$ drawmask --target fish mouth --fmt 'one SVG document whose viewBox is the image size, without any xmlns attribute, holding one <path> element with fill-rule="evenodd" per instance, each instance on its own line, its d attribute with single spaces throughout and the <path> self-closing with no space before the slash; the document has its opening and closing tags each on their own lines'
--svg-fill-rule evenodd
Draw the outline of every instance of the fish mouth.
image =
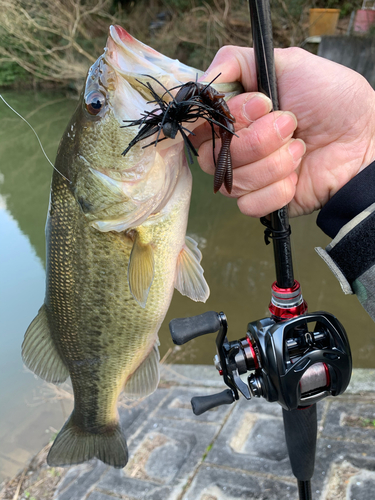
<svg viewBox="0 0 375 500">
<path fill-rule="evenodd" d="M 169 90 L 191 81 L 196 81 L 202 77 L 205 72 L 184 64 L 178 60 L 169 58 L 141 42 L 128 33 L 125 29 L 118 25 L 111 25 L 104 54 L 104 60 L 114 71 L 124 79 L 148 102 L 153 97 L 147 86 L 149 82 L 154 90 L 158 95 L 164 95 L 167 89 Z M 218 91 L 225 94 L 225 101 L 245 91 L 240 82 L 220 83 L 214 82 L 212 87 Z M 209 83 L 201 80 L 200 83 Z"/>
<path fill-rule="evenodd" d="M 171 95 L 177 93 L 179 87 L 188 82 L 196 81 L 204 74 L 201 70 L 185 65 L 178 60 L 169 58 L 141 42 L 128 33 L 125 29 L 118 25 L 112 25 L 109 29 L 109 34 L 102 59 L 112 73 L 116 74 L 116 95 L 112 97 L 112 108 L 119 121 L 134 120 L 141 118 L 145 112 L 156 109 L 155 94 L 159 95 L 164 101 L 169 101 Z M 239 81 L 229 83 L 214 83 L 213 87 L 220 92 L 224 93 L 226 100 L 244 91 Z M 159 149 L 164 149 L 170 146 L 172 139 L 164 142 Z M 191 131 L 202 122 L 198 120 L 194 125 L 190 124 Z"/>
<path fill-rule="evenodd" d="M 118 25 L 112 25 L 109 29 L 109 35 L 105 49 L 104 59 L 112 68 L 119 75 L 123 78 L 147 100 L 152 98 L 151 92 L 146 86 L 148 82 L 158 94 L 163 94 L 168 89 L 181 85 L 190 81 L 194 81 L 203 75 L 202 71 L 188 66 L 177 60 L 172 59 L 160 53 L 139 41 L 129 34 L 125 29 Z"/>
</svg>

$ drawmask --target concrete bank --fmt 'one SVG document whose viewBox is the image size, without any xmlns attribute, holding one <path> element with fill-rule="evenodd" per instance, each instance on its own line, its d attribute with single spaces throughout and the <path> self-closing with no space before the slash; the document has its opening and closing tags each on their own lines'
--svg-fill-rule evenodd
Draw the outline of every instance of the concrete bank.
<svg viewBox="0 0 375 500">
<path fill-rule="evenodd" d="M 162 381 L 158 390 L 150 397 L 135 406 L 120 411 L 122 423 L 128 437 L 130 460 L 126 468 L 118 471 L 97 461 L 71 467 L 59 486 L 54 496 L 55 500 L 141 500 L 237 500 L 241 499 L 268 500 L 298 499 L 296 483 L 290 469 L 284 438 L 281 407 L 256 398 L 248 402 L 243 397 L 237 403 L 212 410 L 198 417 L 192 413 L 190 402 L 192 396 L 213 393 L 224 387 L 215 369 L 207 366 L 174 365 L 163 367 Z M 318 405 L 319 425 L 316 465 L 312 484 L 313 498 L 317 500 L 371 500 L 375 495 L 375 370 L 354 370 L 350 389 L 342 397 L 326 399 Z"/>
</svg>

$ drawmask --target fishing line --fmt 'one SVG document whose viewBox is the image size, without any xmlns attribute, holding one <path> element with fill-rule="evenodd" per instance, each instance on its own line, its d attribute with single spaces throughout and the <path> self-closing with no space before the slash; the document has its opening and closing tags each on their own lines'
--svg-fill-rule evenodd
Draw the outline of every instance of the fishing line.
<svg viewBox="0 0 375 500">
<path fill-rule="evenodd" d="M 1 94 L 0 93 L 0 98 L 7 106 L 10 109 L 20 118 L 28 125 L 36 137 L 43 154 L 49 163 L 53 168 L 55 170 L 66 180 L 70 183 L 72 182 L 64 176 L 54 165 L 50 160 L 45 151 L 40 140 L 38 135 L 35 130 L 29 122 L 20 114 L 5 100 Z"/>
</svg>

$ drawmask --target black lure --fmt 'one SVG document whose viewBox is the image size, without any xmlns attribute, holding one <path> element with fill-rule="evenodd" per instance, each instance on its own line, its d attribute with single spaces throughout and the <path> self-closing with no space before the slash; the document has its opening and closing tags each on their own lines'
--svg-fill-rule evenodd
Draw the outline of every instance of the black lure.
<svg viewBox="0 0 375 500">
<path fill-rule="evenodd" d="M 179 131 L 185 144 L 190 162 L 193 162 L 192 154 L 198 156 L 197 152 L 190 140 L 187 133 L 195 135 L 182 125 L 183 122 L 194 123 L 200 118 L 204 119 L 211 125 L 213 142 L 213 155 L 215 167 L 214 186 L 215 193 L 219 190 L 223 183 L 230 194 L 233 180 L 230 146 L 233 135 L 235 135 L 234 126 L 235 119 L 231 113 L 224 99 L 224 94 L 218 92 L 210 86 L 217 77 L 208 84 L 203 84 L 196 82 L 189 82 L 168 90 L 155 77 L 144 75 L 156 81 L 165 91 L 161 97 L 155 92 L 150 83 L 139 82 L 148 89 L 154 99 L 147 104 L 154 103 L 158 106 L 154 110 L 143 113 L 141 118 L 137 120 L 123 120 L 130 123 L 122 127 L 139 126 L 139 132 L 129 144 L 122 154 L 125 156 L 136 143 L 157 133 L 156 140 L 145 146 L 157 145 L 158 142 L 168 138 L 174 139 Z M 215 134 L 214 125 L 218 125 L 222 145 L 216 162 L 214 153 L 215 145 Z M 170 92 L 175 89 L 179 89 L 175 97 Z M 172 99 L 168 102 L 163 99 L 167 95 Z M 165 137 L 159 139 L 161 133 L 162 131 Z"/>
</svg>

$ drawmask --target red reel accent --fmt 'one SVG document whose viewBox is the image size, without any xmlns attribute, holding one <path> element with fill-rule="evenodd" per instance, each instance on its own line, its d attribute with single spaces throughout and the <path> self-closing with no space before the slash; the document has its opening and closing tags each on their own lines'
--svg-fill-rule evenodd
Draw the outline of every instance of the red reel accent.
<svg viewBox="0 0 375 500">
<path fill-rule="evenodd" d="M 301 315 L 307 312 L 307 304 L 302 296 L 301 289 L 299 282 L 295 280 L 292 288 L 282 288 L 278 286 L 276 282 L 273 283 L 271 288 L 272 294 L 272 298 L 269 307 L 270 313 L 274 318 L 283 320 L 286 319 L 290 319 Z"/>
<path fill-rule="evenodd" d="M 247 336 L 246 338 L 247 342 L 248 342 L 252 357 L 253 357 L 255 369 L 258 369 L 259 367 L 258 359 L 256 355 L 255 351 L 249 338 Z"/>
<path fill-rule="evenodd" d="M 323 363 L 324 369 L 325 369 L 326 377 L 326 387 L 329 388 L 331 383 L 330 374 L 329 369 L 326 363 Z"/>
<path fill-rule="evenodd" d="M 290 319 L 301 315 L 307 312 L 307 304 L 304 300 L 300 305 L 295 307 L 289 308 L 282 308 L 278 307 L 271 303 L 270 302 L 269 308 L 270 314 L 274 317 L 278 319 Z"/>
<path fill-rule="evenodd" d="M 272 285 L 272 291 L 277 293 L 284 294 L 293 294 L 301 290 L 299 289 L 301 288 L 299 282 L 296 280 L 295 280 L 292 288 L 282 288 L 278 286 L 276 280 Z"/>
</svg>

